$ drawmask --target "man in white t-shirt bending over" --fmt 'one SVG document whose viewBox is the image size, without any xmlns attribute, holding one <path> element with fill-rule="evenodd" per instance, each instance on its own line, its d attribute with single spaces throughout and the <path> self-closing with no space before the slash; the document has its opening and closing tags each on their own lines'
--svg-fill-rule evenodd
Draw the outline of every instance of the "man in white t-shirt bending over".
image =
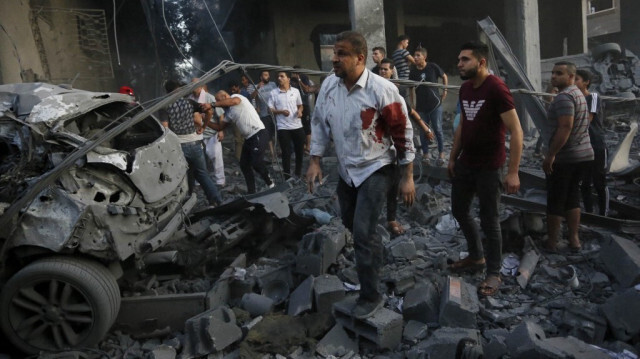
<svg viewBox="0 0 640 359">
<path fill-rule="evenodd" d="M 241 134 L 245 139 L 242 149 L 240 160 L 240 167 L 246 181 L 248 193 L 251 194 L 256 192 L 255 178 L 253 172 L 254 169 L 262 178 L 268 187 L 271 188 L 275 185 L 273 181 L 270 177 L 267 169 L 262 159 L 269 141 L 269 137 L 264 125 L 255 109 L 246 97 L 238 94 L 230 95 L 225 91 L 221 90 L 215 94 L 215 104 L 206 103 L 202 105 L 204 110 L 214 107 L 220 107 L 225 109 L 225 115 L 222 122 L 218 123 L 209 123 L 208 126 L 213 129 L 219 131 L 227 127 L 229 123 L 233 123 Z"/>
</svg>

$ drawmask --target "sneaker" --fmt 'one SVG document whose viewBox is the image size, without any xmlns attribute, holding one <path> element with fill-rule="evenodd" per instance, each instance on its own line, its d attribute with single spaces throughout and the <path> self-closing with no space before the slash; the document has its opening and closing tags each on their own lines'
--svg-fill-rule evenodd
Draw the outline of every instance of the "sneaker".
<svg viewBox="0 0 640 359">
<path fill-rule="evenodd" d="M 383 297 L 379 297 L 377 300 L 373 301 L 364 300 L 359 298 L 356 303 L 356 306 L 353 308 L 352 313 L 353 317 L 357 319 L 363 319 L 368 318 L 375 314 L 376 311 L 383 307 L 384 301 Z"/>
</svg>

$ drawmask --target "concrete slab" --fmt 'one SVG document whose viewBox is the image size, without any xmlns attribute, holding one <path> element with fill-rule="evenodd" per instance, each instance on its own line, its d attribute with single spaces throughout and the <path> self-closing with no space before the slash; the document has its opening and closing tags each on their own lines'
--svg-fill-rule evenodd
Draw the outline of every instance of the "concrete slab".
<svg viewBox="0 0 640 359">
<path fill-rule="evenodd" d="M 351 352 L 358 353 L 359 349 L 357 343 L 352 339 L 349 336 L 345 330 L 341 325 L 337 324 L 316 344 L 316 352 L 324 357 L 334 356 L 335 357 L 341 357 Z"/>
<path fill-rule="evenodd" d="M 170 346 L 164 345 L 160 345 L 151 350 L 149 357 L 152 359 L 172 359 L 176 358 L 176 349 Z"/>
<path fill-rule="evenodd" d="M 543 339 L 540 351 L 540 357 L 554 359 L 574 358 L 587 359 L 610 359 L 609 355 L 582 341 L 574 337 L 571 336 L 567 337 L 558 337 Z"/>
<path fill-rule="evenodd" d="M 531 321 L 523 321 L 507 336 L 506 341 L 510 356 L 515 358 L 530 359 L 547 358 L 547 356 L 542 356 L 541 353 L 543 349 L 541 348 L 545 347 L 545 355 L 552 355 L 551 358 L 565 358 L 557 356 L 561 354 L 561 351 L 550 348 L 546 348 L 543 342 L 546 338 L 546 336 L 542 328 L 537 324 Z"/>
<path fill-rule="evenodd" d="M 601 245 L 600 258 L 603 262 L 607 270 L 623 287 L 627 288 L 640 283 L 640 247 L 633 242 L 620 236 L 612 235 L 607 239 L 601 241 Z"/>
<path fill-rule="evenodd" d="M 314 278 L 313 276 L 309 276 L 292 292 L 289 298 L 289 301 L 287 314 L 290 315 L 295 316 L 308 310 L 311 310 L 313 306 L 313 296 Z"/>
<path fill-rule="evenodd" d="M 449 276 L 443 291 L 440 303 L 440 309 L 439 322 L 442 327 L 450 327 L 476 328 L 477 324 L 477 320 L 476 315 L 479 311 L 479 307 L 478 298 L 474 287 L 459 277 Z"/>
<path fill-rule="evenodd" d="M 345 290 L 342 282 L 337 276 L 331 275 L 322 275 L 315 278 L 313 285 L 314 288 L 316 311 L 320 313 L 331 313 L 333 304 L 338 301 L 342 300 L 345 296 Z"/>
<path fill-rule="evenodd" d="M 330 265 L 336 262 L 337 256 L 344 247 L 346 243 L 347 239 L 350 235 L 346 228 L 337 222 L 332 222 L 331 224 L 320 227 L 317 231 L 305 234 L 299 245 L 299 249 L 296 258 L 295 271 L 298 273 L 317 276 L 324 274 Z"/>
</svg>

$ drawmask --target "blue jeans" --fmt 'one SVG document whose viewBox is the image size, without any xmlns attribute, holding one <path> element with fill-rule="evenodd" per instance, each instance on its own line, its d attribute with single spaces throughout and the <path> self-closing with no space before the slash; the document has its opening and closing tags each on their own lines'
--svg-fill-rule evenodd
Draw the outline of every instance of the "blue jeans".
<svg viewBox="0 0 640 359">
<path fill-rule="evenodd" d="M 501 229 L 498 212 L 502 185 L 502 177 L 501 170 L 486 170 L 469 168 L 457 161 L 455 165 L 455 176 L 452 180 L 451 200 L 452 214 L 458 222 L 466 239 L 470 258 L 479 260 L 485 257 L 483 246 L 476 224 L 470 213 L 470 209 L 474 195 L 478 196 L 480 211 L 481 226 L 487 241 L 486 262 L 488 274 L 498 275 L 501 268 L 502 240 Z"/>
<path fill-rule="evenodd" d="M 382 239 L 376 230 L 378 219 L 386 199 L 391 171 L 390 166 L 385 166 L 370 176 L 358 187 L 351 187 L 340 178 L 337 188 L 337 193 L 341 211 L 343 224 L 352 232 L 354 243 L 357 273 L 361 285 L 360 298 L 369 301 L 374 301 L 382 297 L 378 287 L 380 281 L 379 274 L 382 263 Z"/>
<path fill-rule="evenodd" d="M 212 205 L 223 202 L 221 196 L 215 184 L 209 175 L 207 169 L 204 152 L 201 141 L 193 141 L 195 142 L 182 143 L 181 147 L 189 168 L 188 173 L 190 190 L 193 190 L 194 180 L 198 181 L 203 189 L 210 205 Z"/>
<path fill-rule="evenodd" d="M 443 152 L 443 141 L 442 118 L 442 106 L 439 106 L 430 112 L 419 112 L 420 116 L 423 120 L 435 134 L 437 142 L 439 154 Z M 420 138 L 422 150 L 423 155 L 428 153 L 428 146 L 429 142 L 424 131 L 420 131 Z"/>
</svg>

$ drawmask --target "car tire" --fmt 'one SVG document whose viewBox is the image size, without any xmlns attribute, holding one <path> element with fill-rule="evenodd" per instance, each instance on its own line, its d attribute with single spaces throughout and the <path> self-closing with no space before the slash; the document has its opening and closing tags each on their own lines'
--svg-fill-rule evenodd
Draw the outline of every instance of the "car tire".
<svg viewBox="0 0 640 359">
<path fill-rule="evenodd" d="M 120 306 L 120 291 L 114 276 L 101 264 L 86 259 L 63 257 L 53 257 L 39 260 L 28 265 L 11 277 L 0 293 L 0 325 L 7 339 L 20 350 L 28 354 L 36 354 L 41 351 L 58 351 L 63 349 L 95 346 L 102 339 L 116 319 Z"/>
<path fill-rule="evenodd" d="M 606 54 L 611 53 L 615 57 L 620 55 L 622 51 L 620 46 L 616 43 L 605 43 L 595 47 L 591 50 L 592 56 L 595 60 L 599 60 L 605 56 Z"/>
</svg>

